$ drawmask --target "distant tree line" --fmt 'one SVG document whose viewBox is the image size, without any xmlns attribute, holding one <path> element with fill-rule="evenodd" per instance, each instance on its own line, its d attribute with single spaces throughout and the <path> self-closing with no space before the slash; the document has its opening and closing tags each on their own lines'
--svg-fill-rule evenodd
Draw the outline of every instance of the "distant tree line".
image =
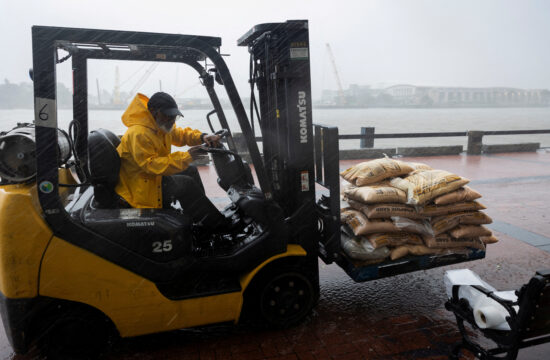
<svg viewBox="0 0 550 360">
<path fill-rule="evenodd" d="M 5 79 L 3 84 L 0 84 L 0 109 L 29 109 L 33 108 L 33 101 L 34 97 L 33 90 L 33 84 L 31 83 L 23 82 L 19 84 L 12 83 L 7 79 Z M 63 108 L 72 107 L 72 95 L 71 90 L 61 83 L 57 83 L 57 103 L 58 107 Z"/>
</svg>

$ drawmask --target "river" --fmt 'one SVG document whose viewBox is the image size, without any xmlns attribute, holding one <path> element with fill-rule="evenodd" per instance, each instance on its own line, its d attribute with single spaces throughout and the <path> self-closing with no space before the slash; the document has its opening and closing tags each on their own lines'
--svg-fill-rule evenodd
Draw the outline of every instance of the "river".
<svg viewBox="0 0 550 360">
<path fill-rule="evenodd" d="M 360 127 L 375 127 L 376 133 L 440 132 L 478 130 L 505 130 L 550 129 L 550 107 L 543 108 L 478 108 L 414 109 L 379 108 L 363 109 L 313 109 L 313 122 L 321 124 L 339 126 L 339 134 L 360 134 Z M 408 146 L 467 145 L 466 137 L 451 138 L 378 139 L 373 144 L 378 148 Z M 123 110 L 90 110 L 90 129 L 107 128 L 121 135 L 126 129 L 119 119 Z M 550 134 L 535 135 L 487 136 L 483 139 L 484 144 L 500 144 L 530 142 L 540 142 L 542 147 L 550 147 Z M 33 110 L 27 109 L 18 110 L 0 110 L 0 130 L 5 131 L 10 129 L 19 122 L 30 122 L 33 118 Z M 208 132 L 208 127 L 205 117 L 209 110 L 189 109 L 182 109 L 185 118 L 178 120 L 178 125 L 184 127 L 188 126 Z M 61 109 L 58 113 L 58 121 L 61 127 L 66 129 L 72 117 L 72 110 Z M 232 130 L 237 133 L 239 128 L 234 113 L 228 109 L 224 109 Z M 359 140 L 341 141 L 340 147 L 344 149 L 359 148 Z"/>
</svg>

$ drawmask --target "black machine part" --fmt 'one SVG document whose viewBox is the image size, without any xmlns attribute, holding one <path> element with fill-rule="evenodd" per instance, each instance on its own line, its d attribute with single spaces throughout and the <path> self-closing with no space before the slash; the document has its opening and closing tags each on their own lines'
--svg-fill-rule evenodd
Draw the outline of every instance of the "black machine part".
<svg viewBox="0 0 550 360">
<path fill-rule="evenodd" d="M 249 186 L 245 187 L 231 186 L 227 192 L 229 197 L 233 203 L 237 205 L 246 223 L 249 219 L 255 221 L 262 225 L 267 226 L 274 224 L 280 227 L 284 217 L 282 209 L 273 200 L 266 200 L 264 195 L 259 188 Z"/>
<path fill-rule="evenodd" d="M 94 195 L 98 207 L 103 208 L 116 208 L 119 204 L 119 197 L 114 190 L 119 178 L 120 163 L 120 158 L 116 149 L 120 143 L 120 139 L 114 134 L 108 130 L 104 129 L 100 129 L 90 132 L 88 138 L 88 145 L 89 149 L 88 160 L 88 170 L 91 182 L 94 188 Z"/>
<path fill-rule="evenodd" d="M 252 187 L 254 182 L 249 165 L 244 161 L 242 159 L 240 155 L 230 150 L 226 149 L 224 145 L 220 145 L 219 147 L 205 147 L 204 150 L 212 155 L 212 159 L 218 176 L 218 183 L 224 191 L 228 191 L 231 186 L 235 186 L 243 188 Z M 222 129 L 214 133 L 222 138 L 226 138 L 230 132 L 226 129 Z"/>
<path fill-rule="evenodd" d="M 193 238 L 190 218 L 173 210 L 167 209 L 96 209 L 90 208 L 90 210 L 82 212 L 79 220 L 98 233 L 111 239 L 115 239 L 118 244 L 154 261 L 164 263 L 180 259 L 191 254 Z"/>
<path fill-rule="evenodd" d="M 253 185 L 254 183 L 250 167 L 238 154 L 226 149 L 222 146 L 221 148 L 210 148 L 206 150 L 212 154 L 212 158 L 218 177 L 218 183 L 224 191 L 228 191 L 231 186 L 249 187 Z"/>
<path fill-rule="evenodd" d="M 3 182 L 20 183 L 32 180 L 36 174 L 36 152 L 35 129 L 34 124 L 26 123 L 18 123 L 16 127 L 9 131 L 4 133 L 0 133 L 0 176 Z M 58 143 L 57 152 L 59 165 L 65 164 L 69 159 L 71 155 L 71 148 L 69 136 L 65 131 L 58 129 Z"/>
<path fill-rule="evenodd" d="M 240 155 L 227 149 L 222 145 L 216 148 L 210 147 L 204 149 L 211 154 L 218 177 L 218 183 L 223 190 L 226 191 L 233 204 L 237 205 L 246 222 L 247 219 L 255 221 L 265 226 L 273 223 L 275 218 L 281 220 L 285 217 L 280 206 L 274 202 L 266 199 L 262 191 L 256 187 L 255 188 L 250 166 L 243 160 Z M 228 136 L 228 131 L 224 129 L 217 132 L 222 138 Z"/>
</svg>

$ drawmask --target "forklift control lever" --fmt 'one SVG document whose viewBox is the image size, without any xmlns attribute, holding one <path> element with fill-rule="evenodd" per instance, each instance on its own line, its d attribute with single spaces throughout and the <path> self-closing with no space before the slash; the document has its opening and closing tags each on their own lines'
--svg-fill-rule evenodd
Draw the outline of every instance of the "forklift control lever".
<svg viewBox="0 0 550 360">
<path fill-rule="evenodd" d="M 219 138 L 224 138 L 228 136 L 229 135 L 229 131 L 226 129 L 222 129 L 220 130 L 216 132 L 215 131 L 215 135 L 219 135 L 221 137 Z"/>
<path fill-rule="evenodd" d="M 218 148 L 203 146 L 204 151 L 212 153 L 225 154 L 236 155 L 235 153 L 230 150 L 223 148 Z"/>
</svg>

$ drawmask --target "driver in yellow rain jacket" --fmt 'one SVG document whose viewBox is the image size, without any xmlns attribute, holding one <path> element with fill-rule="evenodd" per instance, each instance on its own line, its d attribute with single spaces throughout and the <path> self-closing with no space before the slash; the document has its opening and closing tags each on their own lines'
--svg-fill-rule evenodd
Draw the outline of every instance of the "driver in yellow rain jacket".
<svg viewBox="0 0 550 360">
<path fill-rule="evenodd" d="M 134 208 L 168 208 L 178 199 L 185 213 L 192 217 L 195 222 L 199 222 L 207 227 L 214 228 L 226 226 L 228 221 L 207 198 L 197 170 L 190 162 L 204 154 L 204 150 L 199 144 L 218 145 L 220 140 L 218 135 L 209 135 L 188 127 L 184 129 L 175 126 L 176 116 L 183 116 L 179 110 L 175 101 L 169 94 L 157 92 L 149 100 L 144 94 L 137 94 L 122 116 L 122 123 L 128 127 L 117 150 L 121 160 L 119 179 L 115 191 Z M 179 151 L 171 152 L 171 146 L 191 146 L 187 152 Z"/>
</svg>

